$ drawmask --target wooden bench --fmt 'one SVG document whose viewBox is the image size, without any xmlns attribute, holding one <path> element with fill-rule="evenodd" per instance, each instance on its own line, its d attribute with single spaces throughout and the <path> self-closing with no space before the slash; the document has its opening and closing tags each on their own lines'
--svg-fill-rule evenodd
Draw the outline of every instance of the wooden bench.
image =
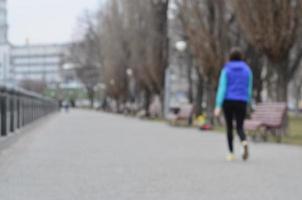
<svg viewBox="0 0 302 200">
<path fill-rule="evenodd" d="M 256 138 L 259 133 L 262 134 L 263 139 L 266 139 L 267 135 L 267 133 L 271 133 L 272 135 L 276 136 L 279 142 L 281 142 L 282 137 L 286 131 L 285 132 L 286 125 L 287 107 L 286 103 L 261 103 L 256 106 L 254 111 L 251 116 L 251 119 L 246 121 L 245 124 L 245 130 L 248 132 L 254 133 L 252 138 Z"/>
<path fill-rule="evenodd" d="M 168 116 L 168 120 L 171 125 L 190 125 L 192 123 L 192 119 L 194 108 L 194 106 L 190 104 L 185 105 L 181 106 L 180 105 L 179 111 L 176 113 L 172 113 Z"/>
</svg>

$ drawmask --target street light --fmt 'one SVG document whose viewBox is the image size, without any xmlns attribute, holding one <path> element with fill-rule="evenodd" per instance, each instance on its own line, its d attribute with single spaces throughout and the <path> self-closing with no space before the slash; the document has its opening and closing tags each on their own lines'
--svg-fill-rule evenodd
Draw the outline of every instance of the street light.
<svg viewBox="0 0 302 200">
<path fill-rule="evenodd" d="M 70 63 L 65 63 L 62 68 L 63 68 L 64 71 L 73 70 L 74 69 L 74 65 L 73 65 Z"/>
<path fill-rule="evenodd" d="M 106 89 L 106 85 L 103 83 L 98 83 L 95 87 L 96 90 L 105 90 Z"/>
<path fill-rule="evenodd" d="M 180 52 L 184 52 L 187 48 L 187 42 L 183 41 L 178 41 L 177 43 L 176 41 L 175 48 Z"/>
<path fill-rule="evenodd" d="M 175 47 L 179 53 L 179 57 L 180 59 L 184 59 L 187 71 L 187 79 L 189 88 L 188 89 L 188 98 L 191 104 L 193 101 L 193 84 L 192 71 L 192 67 L 193 63 L 192 62 L 192 58 L 190 53 L 188 49 L 188 46 L 186 41 L 178 41 L 177 43 L 176 41 Z M 182 65 L 183 63 L 183 61 L 179 61 L 181 62 L 178 64 Z"/>
<path fill-rule="evenodd" d="M 177 79 L 177 75 L 173 73 L 171 66 L 170 66 L 166 69 L 165 76 L 165 93 L 164 110 L 164 114 L 167 119 L 169 112 L 171 102 L 172 90 L 172 85 Z M 175 43 L 175 46 L 176 50 L 182 53 L 187 49 L 187 42 L 185 41 L 179 41 Z"/>
<path fill-rule="evenodd" d="M 126 71 L 127 74 L 130 78 L 133 74 L 133 70 L 130 68 L 129 67 Z"/>
<path fill-rule="evenodd" d="M 100 85 L 99 85 L 101 90 L 105 90 L 106 89 L 106 85 L 104 83 L 100 83 Z"/>
<path fill-rule="evenodd" d="M 131 68 L 127 68 L 126 73 L 128 77 L 127 85 L 128 89 L 127 87 L 128 91 L 128 97 L 129 99 L 127 100 L 134 101 L 133 99 L 135 99 L 135 79 L 133 77 L 133 70 Z"/>
</svg>

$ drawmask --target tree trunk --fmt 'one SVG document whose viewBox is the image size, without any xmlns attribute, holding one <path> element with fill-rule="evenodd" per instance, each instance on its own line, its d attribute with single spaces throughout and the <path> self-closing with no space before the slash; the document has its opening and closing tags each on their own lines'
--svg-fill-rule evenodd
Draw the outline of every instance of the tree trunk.
<svg viewBox="0 0 302 200">
<path fill-rule="evenodd" d="M 161 110 L 160 114 L 161 116 L 159 117 L 165 118 L 165 90 L 163 90 L 160 95 Z"/>
<path fill-rule="evenodd" d="M 277 83 L 278 87 L 277 92 L 277 101 L 280 102 L 287 102 L 288 100 L 288 83 L 285 76 L 279 75 Z"/>
<path fill-rule="evenodd" d="M 261 84 L 257 84 L 256 89 L 255 87 L 256 94 L 255 98 L 257 104 L 258 103 L 262 102 L 262 95 L 261 94 L 263 89 L 262 84 L 260 85 Z"/>
<path fill-rule="evenodd" d="M 155 70 L 160 73 L 158 73 L 157 82 L 158 80 L 158 86 L 157 91 L 159 94 L 164 93 L 165 81 L 165 73 L 166 69 L 169 64 L 169 47 L 168 26 L 168 14 L 169 0 L 164 1 L 154 2 L 152 4 L 154 10 L 155 18 L 154 24 L 155 26 L 155 32 L 157 35 L 157 39 L 156 39 L 159 44 L 156 49 L 157 55 L 158 56 L 154 59 L 158 59 L 158 64 L 159 69 Z"/>
<path fill-rule="evenodd" d="M 278 63 L 271 63 L 272 66 L 275 71 L 276 71 L 277 75 L 277 79 L 276 90 L 272 92 L 276 92 L 276 100 L 279 102 L 288 102 L 288 75 L 287 71 L 288 59 L 284 59 L 282 62 Z"/>
<path fill-rule="evenodd" d="M 275 101 L 276 101 L 276 92 L 274 87 L 272 86 L 275 85 L 272 79 L 273 76 L 274 78 L 274 73 L 271 66 L 269 67 L 268 67 L 266 76 L 264 82 L 265 80 L 266 86 L 267 94 L 270 100 Z"/>
<path fill-rule="evenodd" d="M 189 86 L 188 91 L 188 98 L 190 103 L 193 103 L 194 99 L 193 101 L 193 82 L 191 74 L 192 72 L 192 66 L 188 66 L 188 82 Z"/>
<path fill-rule="evenodd" d="M 276 92 L 276 98 L 277 102 L 285 102 L 287 105 L 288 99 L 288 71 L 287 73 L 288 58 L 287 58 L 282 61 L 278 63 L 271 63 L 273 70 L 275 70 L 277 74 L 277 78 L 276 89 L 274 92 Z M 289 121 L 288 114 L 286 114 L 285 118 L 284 129 L 281 134 L 283 135 L 288 133 L 288 129 Z"/>
<path fill-rule="evenodd" d="M 108 109 L 108 105 L 109 107 L 108 102 L 106 95 L 103 99 L 102 104 L 102 109 L 103 111 L 107 111 Z"/>
<path fill-rule="evenodd" d="M 207 117 L 210 124 L 214 125 L 214 115 L 213 115 L 215 104 L 215 87 L 213 85 L 211 80 L 210 79 L 207 83 Z"/>
<path fill-rule="evenodd" d="M 144 106 L 145 111 L 146 115 L 146 117 L 149 117 L 150 115 L 149 109 L 151 101 L 151 92 L 147 89 L 146 88 L 144 95 L 145 95 Z"/>
<path fill-rule="evenodd" d="M 256 95 L 255 97 L 256 103 L 258 103 L 262 102 L 262 97 L 263 85 L 263 81 L 261 75 L 262 71 L 262 67 L 260 62 L 255 61 L 254 64 L 254 65 L 258 65 L 252 68 L 253 72 L 253 82 L 254 87 L 253 88 L 253 93 L 255 90 Z"/>
<path fill-rule="evenodd" d="M 300 103 L 301 97 L 301 91 L 302 85 L 302 81 L 299 80 L 294 83 L 295 99 L 295 110 L 298 114 L 299 110 Z"/>
<path fill-rule="evenodd" d="M 121 105 L 119 98 L 116 98 L 115 102 L 116 100 L 116 111 L 117 113 L 121 113 L 120 107 Z"/>
<path fill-rule="evenodd" d="M 263 80 L 259 80 L 261 81 L 255 84 L 255 87 L 254 91 L 256 92 L 256 96 L 255 97 L 256 103 L 259 103 L 263 101 L 262 97 L 263 85 Z"/>
<path fill-rule="evenodd" d="M 88 96 L 90 103 L 90 108 L 93 109 L 94 103 L 95 93 L 94 89 L 88 88 L 87 90 Z"/>
<path fill-rule="evenodd" d="M 253 47 L 249 43 L 246 51 L 246 55 L 248 55 L 248 57 L 247 61 L 249 64 L 253 73 L 254 90 L 256 94 L 255 98 L 256 102 L 257 103 L 258 103 L 262 102 L 262 98 L 261 94 L 263 89 L 263 80 L 261 76 L 262 75 L 264 59 L 262 55 Z"/>
<path fill-rule="evenodd" d="M 197 116 L 203 113 L 203 110 L 202 106 L 203 100 L 204 86 L 204 82 L 203 78 L 199 73 L 198 75 L 198 80 L 197 91 L 197 95 L 195 105 L 195 111 L 196 116 Z"/>
<path fill-rule="evenodd" d="M 193 95 L 193 85 L 192 74 L 193 66 L 192 57 L 190 53 L 188 53 L 187 58 L 187 71 L 188 87 L 189 85 L 188 92 L 188 98 L 190 103 L 193 103 L 194 100 Z"/>
</svg>

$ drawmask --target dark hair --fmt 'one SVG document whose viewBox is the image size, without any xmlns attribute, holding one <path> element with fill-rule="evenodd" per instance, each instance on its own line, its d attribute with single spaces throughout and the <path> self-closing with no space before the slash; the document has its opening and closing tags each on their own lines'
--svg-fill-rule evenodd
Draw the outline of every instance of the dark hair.
<svg viewBox="0 0 302 200">
<path fill-rule="evenodd" d="M 243 53 L 241 49 L 237 47 L 235 47 L 231 49 L 229 56 L 229 60 L 232 61 L 240 61 L 244 59 L 244 57 Z"/>
</svg>

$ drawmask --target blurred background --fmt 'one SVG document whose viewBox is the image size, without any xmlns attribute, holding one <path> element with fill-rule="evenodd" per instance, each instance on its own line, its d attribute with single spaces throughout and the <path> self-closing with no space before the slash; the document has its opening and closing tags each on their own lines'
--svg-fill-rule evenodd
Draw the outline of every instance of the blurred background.
<svg viewBox="0 0 302 200">
<path fill-rule="evenodd" d="M 254 75 L 254 85 L 253 104 L 264 102 L 285 102 L 297 122 L 301 121 L 299 116 L 302 109 L 301 92 L 302 83 L 301 70 L 302 47 L 301 42 L 301 0 L 291 0 L 281 3 L 270 0 L 264 2 L 260 0 L 249 1 L 173 0 L 64 0 L 29 0 L 25 1 L 9 0 L 0 0 L 0 84 L 27 89 L 56 99 L 62 104 L 67 102 L 74 107 L 84 107 L 144 117 L 166 118 L 180 110 L 182 106 L 194 106 L 194 116 L 205 115 L 210 123 L 214 124 L 213 112 L 215 95 L 220 71 L 227 58 L 230 47 L 240 46 L 246 54 L 246 60 L 252 68 Z"/>
<path fill-rule="evenodd" d="M 218 199 L 247 200 L 251 199 L 300 200 L 302 195 L 302 98 L 302 0 L 0 0 L 0 200 L 32 199 L 51 200 L 68 200 L 171 199 L 175 200 Z M 240 47 L 245 55 L 245 60 L 252 69 L 254 81 L 253 94 L 244 125 L 248 137 L 251 159 L 243 163 L 240 157 L 245 161 L 248 156 L 247 142 L 239 143 L 238 137 L 234 137 L 234 153 L 225 158 L 233 163 L 223 162 L 224 154 L 228 154 L 223 116 L 213 116 L 219 77 L 233 47 Z"/>
</svg>

